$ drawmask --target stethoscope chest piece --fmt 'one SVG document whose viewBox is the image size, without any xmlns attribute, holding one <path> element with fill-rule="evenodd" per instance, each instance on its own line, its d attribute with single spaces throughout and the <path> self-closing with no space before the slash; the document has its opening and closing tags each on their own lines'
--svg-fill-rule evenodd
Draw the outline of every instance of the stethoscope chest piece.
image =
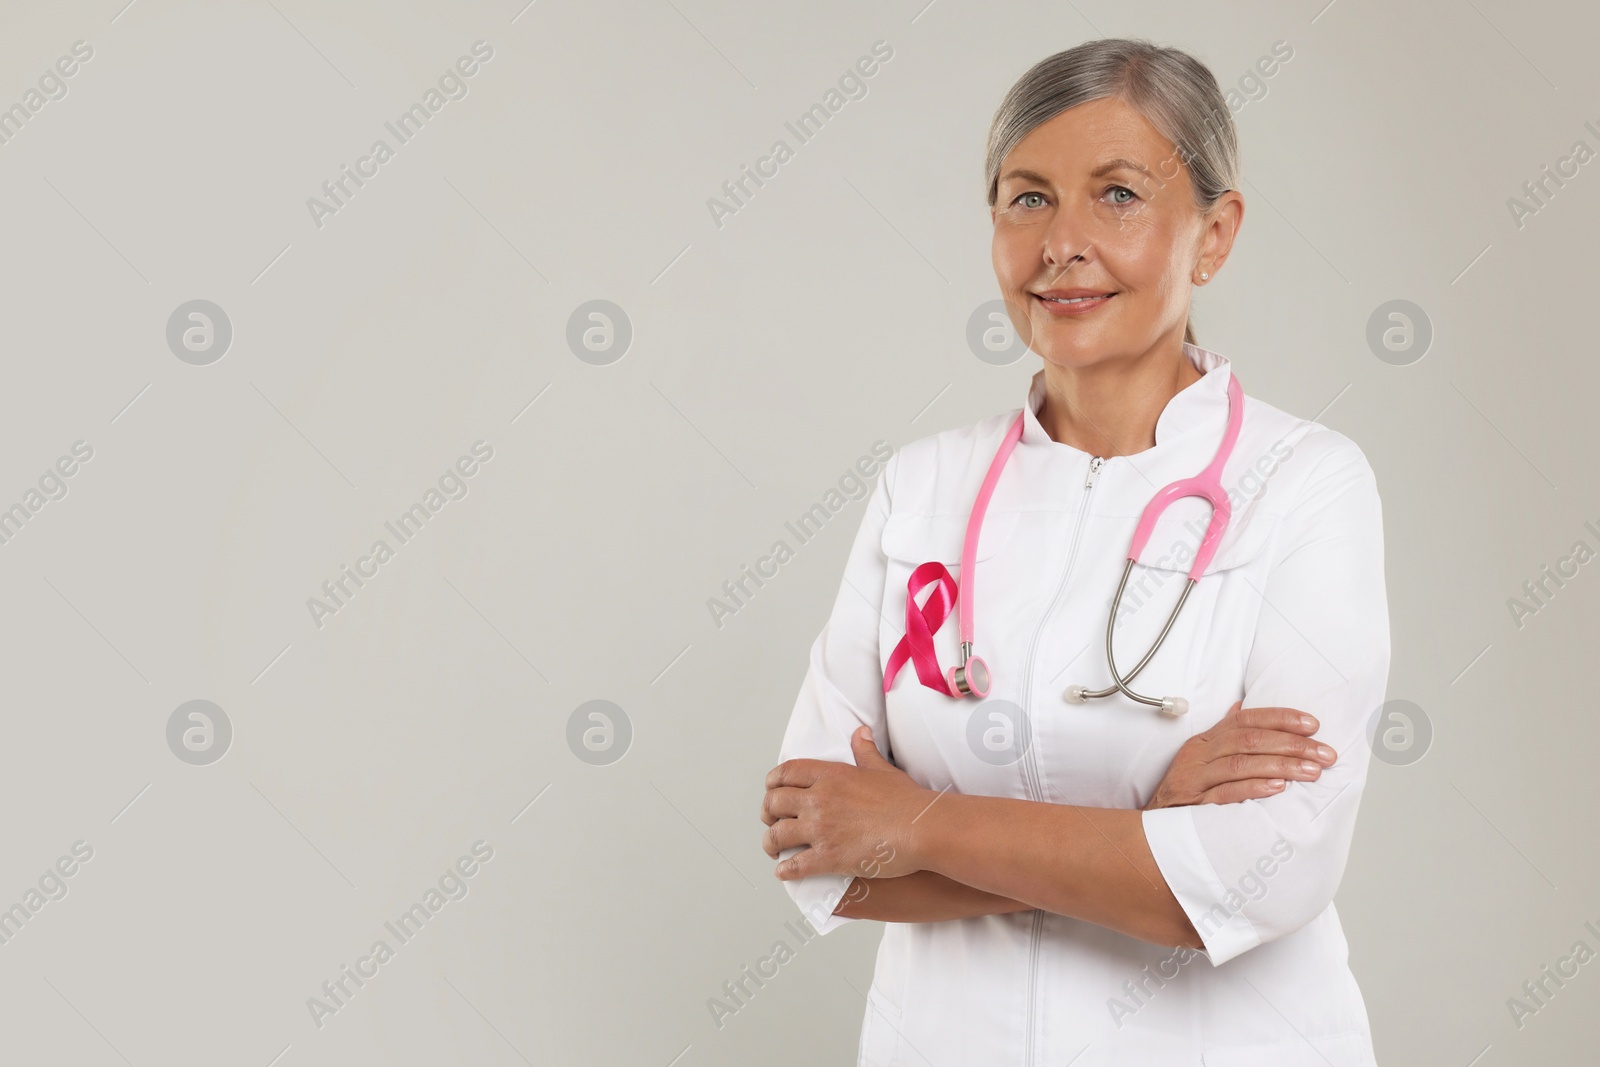
<svg viewBox="0 0 1600 1067">
<path fill-rule="evenodd" d="M 961 666 L 949 668 L 946 677 L 951 692 L 963 696 L 976 696 L 981 699 L 987 697 L 991 686 L 991 676 L 986 663 L 982 658 L 972 654 L 971 645 L 964 643 L 961 648 L 963 662 Z"/>
<path fill-rule="evenodd" d="M 1139 518 L 1107 620 L 1105 653 L 1113 684 L 1099 689 L 1070 685 L 1063 694 L 1067 703 L 1081 704 L 1118 693 L 1174 719 L 1187 713 L 1189 702 L 1184 697 L 1151 697 L 1133 691 L 1129 685 L 1160 648 L 1177 619 L 1189 595 L 1212 558 L 1231 517 L 1231 504 L 1221 484 L 1221 472 L 1238 438 L 1242 423 L 1243 394 L 1237 380 L 1230 372 L 1227 384 L 1229 416 L 1219 447 L 1210 464 L 1196 476 L 1171 483 L 1156 493 Z M 976 549 L 984 513 L 1004 465 L 1023 434 L 1024 414 L 1019 413 L 1008 429 L 990 465 L 969 516 L 961 556 L 961 580 L 959 585 L 940 561 L 924 563 L 912 572 L 907 589 L 905 634 L 892 652 L 884 669 L 883 691 L 888 694 L 896 674 L 905 663 L 912 662 L 923 685 L 952 697 L 988 697 L 993 679 L 985 661 L 974 654 L 973 590 Z M 1125 676 L 1118 670 L 1113 643 L 1114 626 L 1131 571 L 1144 550 L 1158 518 L 1171 502 L 1188 497 L 1201 497 L 1211 505 L 1212 515 L 1181 594 L 1152 646 Z M 960 634 L 961 665 L 941 672 L 932 637 L 948 616 L 955 606 Z M 934 586 L 925 604 L 919 607 L 915 598 L 922 587 Z"/>
</svg>

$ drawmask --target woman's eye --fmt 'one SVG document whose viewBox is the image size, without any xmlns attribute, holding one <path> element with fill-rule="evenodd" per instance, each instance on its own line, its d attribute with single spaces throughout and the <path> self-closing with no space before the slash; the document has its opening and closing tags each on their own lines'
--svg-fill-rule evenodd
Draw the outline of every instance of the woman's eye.
<svg viewBox="0 0 1600 1067">
<path fill-rule="evenodd" d="M 1113 199 L 1112 203 L 1118 206 L 1124 206 L 1138 199 L 1137 195 L 1127 188 L 1122 186 L 1112 186 L 1108 188 L 1107 193 L 1113 195 L 1119 192 L 1127 194 L 1128 199 Z"/>
<path fill-rule="evenodd" d="M 1022 206 L 1029 207 L 1033 207 L 1042 206 L 1043 194 L 1036 192 L 1024 192 L 1017 197 L 1012 201 L 1013 205 L 1017 205 L 1027 198 L 1038 198 L 1040 203 L 1023 204 Z"/>
</svg>

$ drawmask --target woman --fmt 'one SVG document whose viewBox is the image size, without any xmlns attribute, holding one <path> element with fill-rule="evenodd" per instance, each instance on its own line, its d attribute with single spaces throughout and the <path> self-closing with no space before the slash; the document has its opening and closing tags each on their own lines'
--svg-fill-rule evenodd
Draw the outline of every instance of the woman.
<svg viewBox="0 0 1600 1067">
<path fill-rule="evenodd" d="M 861 1065 L 1372 1065 L 1368 1021 L 1332 898 L 1342 876 L 1368 765 L 1365 725 L 1383 701 L 1390 659 L 1380 500 L 1362 450 L 1341 434 L 1230 391 L 1230 361 L 1195 345 L 1187 322 L 1191 287 L 1217 277 L 1242 218 L 1235 130 L 1214 76 L 1190 55 L 1138 41 L 1101 39 L 1045 59 L 1021 78 L 995 115 L 986 162 L 996 274 L 1013 324 L 1043 361 L 1021 409 L 906 444 L 890 460 L 870 499 L 829 621 L 819 637 L 763 803 L 764 846 L 796 903 L 821 933 L 867 917 L 886 922 L 861 1034 Z M 1132 677 L 1184 588 L 1212 508 L 1198 497 L 1172 503 L 1127 576 L 1113 635 L 1118 673 L 1147 704 L 1118 691 L 1106 661 L 1107 623 L 1141 512 L 1160 487 L 1199 474 L 1226 445 L 1235 406 L 1243 412 L 1220 475 L 1232 516 L 1158 652 Z M 947 670 L 966 663 L 952 609 L 928 564 L 943 564 L 972 599 L 974 648 L 988 671 L 988 695 L 961 696 Z M 1020 413 L 1021 435 L 993 486 L 970 573 L 959 573 L 967 521 L 993 459 Z M 1073 703 L 1082 686 L 1111 695 Z M 932 637 L 907 633 L 922 616 Z"/>
</svg>

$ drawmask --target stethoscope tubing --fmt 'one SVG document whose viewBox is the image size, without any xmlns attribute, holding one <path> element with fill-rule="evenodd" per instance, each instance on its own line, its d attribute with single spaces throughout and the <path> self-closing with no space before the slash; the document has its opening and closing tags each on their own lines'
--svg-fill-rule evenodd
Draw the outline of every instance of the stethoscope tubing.
<svg viewBox="0 0 1600 1067">
<path fill-rule="evenodd" d="M 1125 676 L 1120 675 L 1116 665 L 1113 639 L 1115 619 L 1134 563 L 1130 558 L 1125 565 L 1108 618 L 1106 632 L 1106 659 L 1115 684 L 1100 690 L 1086 690 L 1081 687 L 1073 687 L 1068 690 L 1068 700 L 1079 703 L 1108 696 L 1119 691 L 1134 701 L 1159 708 L 1169 714 L 1181 714 L 1187 710 L 1187 701 L 1183 698 L 1158 699 L 1147 697 L 1133 691 L 1128 684 L 1143 670 L 1163 644 L 1197 581 L 1193 576 L 1187 580 L 1176 603 L 1155 642 L 1135 667 Z"/>
<path fill-rule="evenodd" d="M 1168 484 L 1153 496 L 1140 516 L 1107 621 L 1106 657 L 1113 684 L 1097 691 L 1074 685 L 1066 689 L 1066 700 L 1077 703 L 1121 693 L 1134 701 L 1160 709 L 1166 715 L 1182 715 L 1189 705 L 1183 697 L 1152 698 L 1133 691 L 1130 684 L 1161 648 L 1199 578 L 1211 561 L 1231 520 L 1231 503 L 1221 484 L 1221 472 L 1235 445 L 1242 425 L 1243 395 L 1237 379 L 1230 370 L 1227 391 L 1229 406 L 1228 423 L 1214 458 L 1200 474 Z M 993 681 L 986 662 L 974 654 L 974 615 L 976 551 L 986 510 L 1004 466 L 1020 440 L 1025 422 L 1025 410 L 1012 422 L 985 475 L 967 523 L 961 557 L 961 582 L 955 583 L 940 563 L 924 564 L 914 572 L 907 592 L 907 633 L 892 654 L 883 685 L 887 693 L 900 666 L 913 659 L 923 684 L 954 697 L 987 696 Z M 1115 622 L 1131 571 L 1146 546 L 1159 517 L 1173 501 L 1193 496 L 1205 498 L 1213 511 L 1182 592 L 1152 646 L 1125 677 L 1117 669 L 1113 642 Z M 932 633 L 947 616 L 949 589 L 953 586 L 960 639 L 961 665 L 940 673 L 932 647 Z M 916 608 L 916 589 L 931 583 L 938 585 L 925 608 Z M 928 615 L 939 615 L 930 628 Z"/>
</svg>

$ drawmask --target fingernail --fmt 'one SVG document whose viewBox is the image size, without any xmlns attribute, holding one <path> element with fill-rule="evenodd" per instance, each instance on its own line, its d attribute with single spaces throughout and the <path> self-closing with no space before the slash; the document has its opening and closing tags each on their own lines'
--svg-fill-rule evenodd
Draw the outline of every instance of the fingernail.
<svg viewBox="0 0 1600 1067">
<path fill-rule="evenodd" d="M 1314 729 L 1317 724 L 1315 719 L 1311 716 L 1306 714 L 1299 715 L 1299 721 L 1302 727 L 1308 729 Z"/>
<path fill-rule="evenodd" d="M 1307 774 L 1314 774 L 1320 771 L 1320 765 L 1311 760 L 1302 760 L 1299 764 L 1300 769 Z"/>
<path fill-rule="evenodd" d="M 1284 779 L 1268 779 L 1265 786 L 1270 790 L 1278 790 L 1284 787 L 1285 783 Z"/>
<path fill-rule="evenodd" d="M 1334 750 L 1325 745 L 1319 744 L 1316 748 L 1317 755 L 1323 760 L 1330 763 L 1335 760 L 1336 756 Z"/>
</svg>

